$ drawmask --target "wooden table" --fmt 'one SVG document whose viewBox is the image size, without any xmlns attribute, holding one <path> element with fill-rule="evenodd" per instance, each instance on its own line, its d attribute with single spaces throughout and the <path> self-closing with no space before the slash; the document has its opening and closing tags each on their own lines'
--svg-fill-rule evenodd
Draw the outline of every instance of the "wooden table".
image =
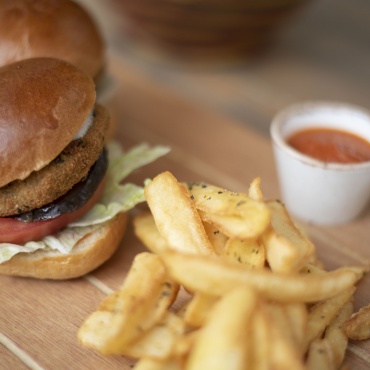
<svg viewBox="0 0 370 370">
<path fill-rule="evenodd" d="M 170 145 L 172 149 L 170 154 L 132 176 L 130 180 L 139 182 L 164 170 L 170 170 L 180 180 L 205 180 L 236 191 L 245 191 L 250 181 L 256 176 L 262 177 L 262 187 L 266 197 L 271 198 L 280 197 L 270 143 L 265 136 L 209 110 L 180 98 L 172 91 L 137 73 L 121 57 L 111 56 L 111 71 L 119 82 L 117 114 L 119 124 L 117 137 L 127 148 L 144 141 L 149 143 Z M 18 278 L 0 277 L 0 369 L 26 369 L 27 365 L 34 369 L 128 369 L 133 362 L 129 359 L 117 357 L 103 357 L 78 345 L 76 333 L 83 320 L 94 310 L 105 295 L 121 284 L 135 254 L 142 249 L 130 227 L 120 249 L 110 261 L 88 276 L 74 281 L 56 282 L 31 280 Z M 317 247 L 318 253 L 329 269 L 346 264 L 358 264 L 370 258 L 369 240 L 370 208 L 362 218 L 342 227 L 317 227 L 305 225 Z M 368 369 L 370 365 L 370 342 L 350 343 L 347 360 L 354 370 Z M 356 297 L 356 308 L 370 302 L 370 278 L 366 277 L 360 285 Z"/>
<path fill-rule="evenodd" d="M 262 177 L 262 188 L 267 198 L 278 198 L 280 195 L 267 128 L 273 114 L 288 103 L 312 97 L 321 98 L 341 98 L 366 106 L 369 92 L 368 76 L 360 75 L 368 68 L 369 50 L 360 50 L 365 38 L 354 44 L 351 38 L 343 39 L 340 45 L 334 43 L 331 50 L 340 55 L 341 45 L 347 46 L 352 52 L 345 61 L 352 68 L 345 68 L 338 59 L 332 66 L 325 53 L 309 55 L 303 44 L 289 60 L 289 46 L 296 42 L 287 36 L 283 44 L 288 49 L 275 52 L 273 59 L 245 69 L 236 68 L 217 73 L 170 70 L 143 60 L 117 46 L 109 55 L 109 69 L 118 82 L 115 116 L 119 125 L 116 137 L 128 148 L 137 143 L 164 144 L 171 146 L 171 154 L 131 176 L 130 180 L 138 183 L 168 169 L 180 180 L 205 180 L 235 191 L 245 191 L 253 177 Z M 130 369 L 134 360 L 121 357 L 103 357 L 78 345 L 77 331 L 82 322 L 97 306 L 103 297 L 121 284 L 135 254 L 143 249 L 129 227 L 120 249 L 110 261 L 86 277 L 72 281 L 56 282 L 0 277 L 0 369 Z M 318 254 L 329 269 L 348 264 L 358 264 L 370 260 L 370 207 L 360 219 L 341 227 L 320 227 L 304 225 L 317 248 Z M 350 369 L 363 370 L 370 368 L 370 341 L 349 344 L 346 361 Z M 358 287 L 355 304 L 356 309 L 370 302 L 370 277 L 366 276 Z M 325 46 L 318 27 L 306 45 L 310 49 Z M 343 2 L 336 8 L 337 14 L 358 14 L 363 21 L 366 16 Z M 353 15 L 351 23 L 355 28 L 352 33 L 361 28 Z M 327 11 L 323 16 L 330 17 L 328 1 L 322 7 Z M 358 61 L 357 70 L 353 55 L 364 58 Z M 117 35 L 110 39 L 112 45 L 117 44 Z M 296 81 L 299 76 L 303 85 L 300 90 Z M 360 2 L 363 10 L 367 3 Z M 319 37 L 319 46 L 314 42 Z"/>
</svg>

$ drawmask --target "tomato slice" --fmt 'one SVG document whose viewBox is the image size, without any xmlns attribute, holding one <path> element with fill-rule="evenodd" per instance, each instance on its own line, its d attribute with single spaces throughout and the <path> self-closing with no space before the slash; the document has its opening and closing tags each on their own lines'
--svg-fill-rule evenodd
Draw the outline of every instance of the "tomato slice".
<svg viewBox="0 0 370 370">
<path fill-rule="evenodd" d="M 13 218 L 0 218 L 0 243 L 4 243 L 23 244 L 29 241 L 37 241 L 41 239 L 46 235 L 50 235 L 58 231 L 72 222 L 80 218 L 91 209 L 100 197 L 104 186 L 104 182 L 103 180 L 90 199 L 79 209 L 73 212 L 64 214 L 50 220 L 39 221 L 26 223 Z"/>
</svg>

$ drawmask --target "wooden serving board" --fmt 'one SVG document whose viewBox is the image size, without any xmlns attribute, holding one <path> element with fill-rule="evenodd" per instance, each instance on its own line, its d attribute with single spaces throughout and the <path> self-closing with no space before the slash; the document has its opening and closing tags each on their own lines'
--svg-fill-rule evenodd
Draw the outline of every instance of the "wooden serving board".
<svg viewBox="0 0 370 370">
<path fill-rule="evenodd" d="M 117 138 L 127 148 L 141 142 L 169 145 L 172 149 L 170 154 L 132 175 L 129 180 L 138 183 L 168 169 L 180 180 L 204 180 L 235 191 L 246 191 L 251 180 L 258 175 L 262 178 L 262 188 L 266 198 L 279 198 L 279 190 L 269 138 L 261 135 L 244 125 L 224 117 L 219 113 L 187 101 L 175 92 L 142 74 L 123 58 L 112 56 L 110 69 L 118 84 L 115 109 L 112 113 L 117 123 Z M 134 256 L 144 249 L 133 234 L 130 222 L 129 227 L 120 248 L 111 260 L 88 276 L 76 280 L 60 282 L 42 281 L 20 278 L 0 277 L 0 369 L 130 369 L 135 362 L 131 359 L 117 356 L 105 357 L 81 347 L 77 340 L 77 332 L 84 319 L 94 310 L 105 295 L 119 287 L 123 281 Z M 370 259 L 370 207 L 360 219 L 341 227 L 319 227 L 304 225 L 317 248 L 318 254 L 329 269 L 348 264 L 363 263 Z M 370 341 L 350 343 L 345 361 L 351 369 L 362 370 L 370 368 Z M 367 275 L 358 287 L 355 304 L 356 309 L 370 302 L 370 279 Z"/>
</svg>

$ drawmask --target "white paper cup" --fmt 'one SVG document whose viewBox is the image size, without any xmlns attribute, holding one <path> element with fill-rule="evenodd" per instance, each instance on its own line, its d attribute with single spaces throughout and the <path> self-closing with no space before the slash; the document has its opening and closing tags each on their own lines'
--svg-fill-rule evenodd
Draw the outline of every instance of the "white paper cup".
<svg viewBox="0 0 370 370">
<path fill-rule="evenodd" d="M 370 198 L 370 161 L 356 164 L 345 164 L 327 163 L 314 159 L 299 152 L 287 144 L 286 140 L 295 132 L 312 127 L 332 128 L 350 132 L 370 141 L 370 113 L 364 109 L 348 104 L 328 102 L 308 102 L 288 107 L 276 115 L 271 124 L 270 130 L 273 146 L 282 199 L 290 213 L 294 216 L 304 221 L 324 225 L 332 225 L 345 223 L 357 217 L 368 205 Z"/>
</svg>

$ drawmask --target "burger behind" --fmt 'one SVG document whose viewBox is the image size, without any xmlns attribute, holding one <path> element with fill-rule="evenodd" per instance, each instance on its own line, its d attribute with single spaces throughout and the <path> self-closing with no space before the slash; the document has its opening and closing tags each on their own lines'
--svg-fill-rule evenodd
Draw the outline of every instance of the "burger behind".
<svg viewBox="0 0 370 370">
<path fill-rule="evenodd" d="M 97 100 L 107 108 L 111 117 L 111 123 L 108 137 L 113 137 L 117 129 L 116 82 L 109 72 L 106 62 L 106 45 L 101 30 L 90 13 L 77 2 L 69 0 L 0 0 L 0 67 L 12 63 L 29 58 L 44 57 L 54 58 L 66 61 L 74 65 L 93 78 L 96 86 Z"/>
<path fill-rule="evenodd" d="M 137 148 L 124 155 L 119 147 L 112 144 L 110 152 L 106 150 L 106 135 L 109 129 L 109 116 L 103 107 L 95 103 L 95 85 L 91 77 L 67 62 L 51 58 L 30 58 L 0 68 L 0 273 L 9 275 L 28 276 L 37 278 L 64 279 L 81 276 L 96 268 L 112 256 L 119 244 L 125 230 L 127 210 L 144 200 L 142 187 L 129 184 L 121 185 L 122 178 L 133 170 L 154 160 L 167 152 L 167 148 L 160 147 L 151 149 L 144 145 Z"/>
<path fill-rule="evenodd" d="M 78 4 L 69 0 L 0 0 L 0 67 L 8 64 L 25 59 L 36 57 L 49 57 L 64 60 L 74 65 L 92 77 L 96 83 L 105 70 L 105 45 L 99 29 L 89 14 Z"/>
</svg>

